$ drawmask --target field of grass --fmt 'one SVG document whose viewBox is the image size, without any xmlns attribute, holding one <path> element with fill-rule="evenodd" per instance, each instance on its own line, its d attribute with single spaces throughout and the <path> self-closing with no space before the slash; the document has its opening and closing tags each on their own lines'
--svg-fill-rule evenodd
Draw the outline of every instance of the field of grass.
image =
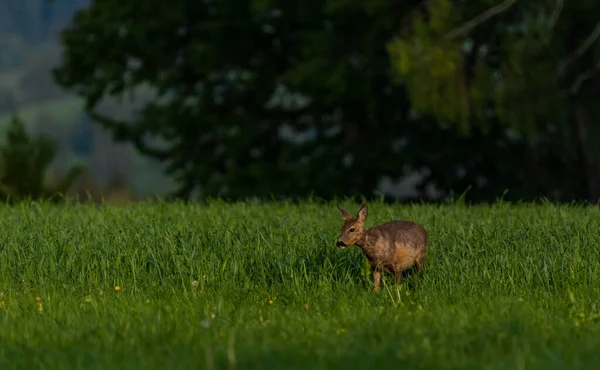
<svg viewBox="0 0 600 370">
<path fill-rule="evenodd" d="M 492 206 L 370 204 L 368 227 L 394 218 L 414 220 L 424 225 L 430 233 L 430 248 L 424 274 L 406 279 L 400 291 L 393 286 L 393 276 L 386 276 L 380 293 L 374 293 L 371 279 L 364 274 L 360 249 L 337 250 L 335 242 L 342 221 L 334 204 L 288 203 L 265 204 L 212 202 L 208 205 L 141 203 L 122 208 L 82 205 L 62 207 L 34 203 L 0 208 L 3 232 L 0 236 L 0 369 L 332 369 L 592 369 L 600 367 L 600 210 L 596 207 L 497 204 Z M 359 206 L 344 201 L 341 205 L 355 213 Z"/>
</svg>

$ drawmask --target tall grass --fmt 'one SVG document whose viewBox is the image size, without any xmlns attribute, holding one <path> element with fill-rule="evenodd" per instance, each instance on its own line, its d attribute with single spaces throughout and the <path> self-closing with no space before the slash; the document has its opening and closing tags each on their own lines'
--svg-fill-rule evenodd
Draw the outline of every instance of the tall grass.
<svg viewBox="0 0 600 370">
<path fill-rule="evenodd" d="M 226 369 L 400 368 L 405 369 L 591 369 L 600 366 L 600 210 L 596 207 L 496 203 L 492 206 L 370 204 L 368 226 L 394 219 L 410 219 L 424 225 L 430 233 L 430 246 L 424 274 L 405 279 L 401 289 L 395 289 L 393 276 L 385 276 L 381 293 L 375 293 L 358 248 L 339 250 L 334 245 L 342 221 L 335 206 L 312 203 L 230 204 L 215 201 L 207 205 L 140 203 L 125 208 L 78 205 L 63 207 L 33 203 L 0 209 L 0 369 Z M 355 213 L 359 205 L 342 203 Z"/>
</svg>

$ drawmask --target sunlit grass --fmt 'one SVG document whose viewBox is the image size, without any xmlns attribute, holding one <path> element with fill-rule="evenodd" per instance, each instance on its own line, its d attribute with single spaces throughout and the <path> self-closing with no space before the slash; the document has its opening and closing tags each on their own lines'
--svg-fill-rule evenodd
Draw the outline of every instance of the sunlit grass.
<svg viewBox="0 0 600 370">
<path fill-rule="evenodd" d="M 0 368 L 97 369 L 118 368 L 161 369 L 279 368 L 292 369 L 344 368 L 460 369 L 592 369 L 600 366 L 600 212 L 599 208 L 551 205 L 421 206 L 370 204 L 368 226 L 395 218 L 412 220 L 423 224 L 431 234 L 428 258 L 423 276 L 406 279 L 402 289 L 396 290 L 391 276 L 386 276 L 381 293 L 374 293 L 370 276 L 365 276 L 359 249 L 337 250 L 334 242 L 342 222 L 334 204 L 290 203 L 264 204 L 214 202 L 208 205 L 141 203 L 125 208 L 34 204 L 0 208 L 3 232 L 0 236 Z M 359 205 L 345 202 L 340 205 L 355 213 Z"/>
</svg>

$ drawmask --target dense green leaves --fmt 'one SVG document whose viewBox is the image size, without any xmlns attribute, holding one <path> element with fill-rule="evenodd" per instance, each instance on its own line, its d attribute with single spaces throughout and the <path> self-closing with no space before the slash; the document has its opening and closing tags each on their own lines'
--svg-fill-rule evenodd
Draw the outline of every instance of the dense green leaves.
<svg viewBox="0 0 600 370">
<path fill-rule="evenodd" d="M 413 108 L 419 111 L 432 114 L 444 127 L 449 123 L 461 123 L 460 128 L 465 129 L 469 127 L 470 114 L 473 106 L 478 114 L 478 118 L 483 118 L 481 112 L 482 98 L 480 82 L 481 78 L 478 74 L 474 75 L 476 83 L 471 86 L 467 86 L 464 56 L 460 47 L 460 41 L 446 37 L 456 22 L 457 14 L 456 10 L 449 0 L 442 0 L 428 4 L 429 16 L 427 22 L 421 14 L 417 14 L 414 18 L 413 30 L 415 37 L 400 38 L 391 43 L 388 48 L 392 58 L 396 61 L 396 68 L 407 84 Z"/>
<path fill-rule="evenodd" d="M 405 80 L 413 108 L 465 133 L 478 129 L 488 133 L 490 125 L 497 124 L 510 129 L 500 136 L 509 137 L 521 137 L 531 147 L 530 154 L 536 161 L 547 156 L 547 148 L 552 146 L 558 165 L 550 171 L 561 172 L 572 166 L 581 166 L 577 178 L 580 185 L 557 186 L 555 190 L 562 193 L 559 197 L 573 197 L 597 200 L 600 195 L 599 171 L 600 153 L 590 148 L 592 140 L 598 138 L 598 131 L 593 127 L 600 114 L 594 99 L 598 92 L 597 83 L 591 81 L 599 70 L 600 4 L 588 1 L 576 2 L 551 1 L 533 2 L 504 1 L 500 3 L 482 0 L 464 3 L 440 0 L 429 2 L 401 28 L 399 35 L 388 46 L 397 76 Z"/>
<path fill-rule="evenodd" d="M 462 192 L 470 186 L 473 199 L 492 200 L 509 188 L 511 197 L 528 198 L 543 195 L 557 199 L 600 198 L 600 173 L 596 167 L 600 151 L 591 145 L 590 137 L 597 134 L 592 123 L 600 113 L 594 104 L 597 40 L 593 36 L 600 10 L 592 1 L 565 4 L 561 1 L 530 2 L 481 0 L 467 3 L 446 0 L 401 2 L 344 0 L 331 1 L 235 0 L 172 2 L 99 0 L 76 14 L 71 25 L 62 32 L 63 60 L 55 72 L 57 82 L 85 98 L 87 110 L 95 120 L 111 130 L 116 139 L 133 142 L 141 152 L 161 160 L 180 184 L 178 195 L 188 197 L 193 195 L 238 197 L 279 195 L 286 196 L 314 194 L 324 197 L 360 194 L 370 196 L 384 176 L 395 181 L 412 170 L 424 173 L 417 196 L 425 196 L 425 188 L 433 185 L 447 192 Z M 99 104 L 106 98 L 127 96 L 130 91 L 144 89 L 156 94 L 134 117 L 121 119 L 100 113 Z"/>
<path fill-rule="evenodd" d="M 235 197 L 276 193 L 284 195 L 305 195 L 311 192 L 326 197 L 336 194 L 371 193 L 382 175 L 398 177 L 409 162 L 408 157 L 392 156 L 391 145 L 405 134 L 408 106 L 398 106 L 399 89 L 393 86 L 384 42 L 399 24 L 396 18 L 408 7 L 381 1 L 367 4 L 359 1 L 318 2 L 225 0 L 212 2 L 180 1 L 168 4 L 160 1 L 131 1 L 126 3 L 106 0 L 94 2 L 90 8 L 77 14 L 72 25 L 62 33 L 65 61 L 54 73 L 58 82 L 85 97 L 88 109 L 95 119 L 111 129 L 117 139 L 133 141 L 142 152 L 162 159 L 168 166 L 166 170 L 181 181 L 180 195 L 188 196 L 197 189 L 204 195 L 223 195 Z M 157 100 L 149 102 L 134 121 L 122 122 L 97 114 L 97 103 L 106 96 L 118 96 L 141 84 L 149 84 L 157 93 Z M 148 135 L 161 141 L 161 147 L 146 139 Z"/>
</svg>

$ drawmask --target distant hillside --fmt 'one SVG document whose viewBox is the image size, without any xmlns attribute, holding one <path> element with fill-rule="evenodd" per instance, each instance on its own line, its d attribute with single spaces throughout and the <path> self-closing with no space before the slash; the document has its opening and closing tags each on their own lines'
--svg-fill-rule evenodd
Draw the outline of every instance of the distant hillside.
<svg viewBox="0 0 600 370">
<path fill-rule="evenodd" d="M 129 145 L 114 143 L 106 131 L 91 122 L 83 111 L 83 102 L 77 97 L 61 89 L 55 84 L 50 71 L 60 60 L 60 48 L 58 44 L 58 31 L 69 23 L 74 13 L 79 9 L 89 6 L 92 0 L 0 0 L 0 134 L 4 131 L 14 111 L 23 119 L 29 134 L 48 134 L 59 143 L 59 154 L 52 168 L 59 170 L 75 160 L 86 162 L 95 181 L 106 185 L 115 170 L 122 174 L 139 198 L 172 189 L 172 182 L 163 175 L 158 164 L 139 154 Z M 131 107 L 109 106 L 110 111 L 119 114 L 130 114 Z"/>
</svg>

